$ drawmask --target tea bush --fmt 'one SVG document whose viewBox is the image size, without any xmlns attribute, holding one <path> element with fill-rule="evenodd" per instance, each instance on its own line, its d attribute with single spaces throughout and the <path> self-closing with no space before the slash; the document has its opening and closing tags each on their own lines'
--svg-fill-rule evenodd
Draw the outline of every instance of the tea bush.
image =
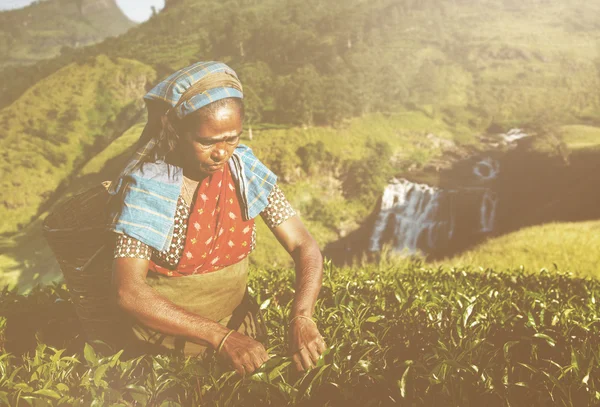
<svg viewBox="0 0 600 407">
<path fill-rule="evenodd" d="M 316 368 L 304 374 L 295 373 L 286 354 L 287 317 L 293 295 L 293 270 L 253 270 L 250 285 L 266 316 L 272 359 L 251 377 L 240 377 L 212 360 L 203 364 L 192 358 L 161 356 L 126 357 L 122 352 L 102 354 L 89 345 L 82 346 L 73 310 L 63 286 L 36 289 L 27 297 L 5 290 L 0 298 L 5 351 L 0 357 L 0 402 L 12 406 L 232 406 L 285 406 L 289 405 L 334 406 L 440 405 L 447 406 L 582 406 L 599 404 L 600 316 L 597 300 L 600 296 L 600 284 L 597 280 L 576 278 L 568 273 L 542 271 L 535 273 L 464 269 L 426 269 L 417 264 L 402 267 L 385 265 L 339 269 L 327 264 L 322 292 L 314 314 L 329 347 Z M 26 328 L 16 329 L 28 315 L 32 322 Z M 24 337 L 38 335 L 38 346 Z"/>
</svg>

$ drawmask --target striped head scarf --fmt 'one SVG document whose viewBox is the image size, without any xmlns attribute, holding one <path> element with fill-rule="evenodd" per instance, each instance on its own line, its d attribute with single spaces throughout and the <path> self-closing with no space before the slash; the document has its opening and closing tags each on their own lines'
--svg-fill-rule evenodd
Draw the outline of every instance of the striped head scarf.
<svg viewBox="0 0 600 407">
<path fill-rule="evenodd" d="M 114 195 L 120 190 L 123 179 L 139 167 L 141 163 L 158 160 L 156 148 L 164 135 L 162 131 L 162 116 L 182 118 L 217 100 L 233 97 L 243 99 L 243 89 L 235 71 L 225 64 L 220 62 L 208 61 L 206 62 L 199 62 L 177 71 L 158 84 L 144 96 L 148 111 L 148 122 L 138 142 L 136 151 L 116 180 L 109 188 L 109 192 Z"/>
<path fill-rule="evenodd" d="M 156 86 L 143 97 L 147 101 L 162 101 L 169 105 L 179 119 L 217 100 L 232 97 L 243 98 L 242 86 L 235 72 L 224 63 L 216 62 L 199 62 L 186 68 L 181 69 L 170 76 Z"/>
</svg>

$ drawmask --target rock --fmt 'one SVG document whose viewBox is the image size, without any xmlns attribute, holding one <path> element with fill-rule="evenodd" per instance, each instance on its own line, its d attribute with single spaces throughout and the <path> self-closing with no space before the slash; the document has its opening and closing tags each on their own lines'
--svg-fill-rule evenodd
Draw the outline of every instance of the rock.
<svg viewBox="0 0 600 407">
<path fill-rule="evenodd" d="M 456 145 L 454 141 L 438 137 L 431 133 L 427 134 L 426 138 L 434 148 L 444 150 L 442 151 L 448 150 L 455 149 Z"/>
<path fill-rule="evenodd" d="M 500 134 L 500 136 L 503 140 L 506 145 L 512 145 L 510 146 L 516 145 L 516 141 L 530 136 L 524 132 L 520 129 L 511 129 L 510 131 L 505 134 Z"/>
</svg>

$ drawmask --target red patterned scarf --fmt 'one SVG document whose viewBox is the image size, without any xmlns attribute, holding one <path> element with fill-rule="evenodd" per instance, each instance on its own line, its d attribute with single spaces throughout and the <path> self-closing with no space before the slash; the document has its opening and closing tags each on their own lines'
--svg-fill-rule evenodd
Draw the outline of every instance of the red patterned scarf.
<svg viewBox="0 0 600 407">
<path fill-rule="evenodd" d="M 232 177 L 229 167 L 226 165 L 223 170 L 217 172 L 208 177 L 200 183 L 196 191 L 193 204 L 188 221 L 186 241 L 182 256 L 176 270 L 173 271 L 150 262 L 150 269 L 161 274 L 175 277 L 196 274 L 208 273 L 236 263 L 248 256 L 251 250 L 254 220 L 244 221 L 241 214 L 241 208 L 236 189 L 236 185 Z"/>
</svg>

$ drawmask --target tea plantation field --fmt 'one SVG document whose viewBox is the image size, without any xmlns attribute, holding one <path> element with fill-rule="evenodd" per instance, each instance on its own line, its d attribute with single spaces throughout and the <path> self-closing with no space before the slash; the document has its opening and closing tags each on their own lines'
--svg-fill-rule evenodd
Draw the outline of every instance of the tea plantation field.
<svg viewBox="0 0 600 407">
<path fill-rule="evenodd" d="M 252 270 L 251 287 L 265 314 L 269 332 L 271 360 L 253 376 L 240 377 L 213 360 L 201 365 L 198 360 L 164 356 L 129 358 L 121 352 L 104 352 L 83 343 L 68 296 L 63 286 L 35 289 L 28 297 L 5 291 L 0 298 L 3 350 L 0 359 L 0 404 L 15 406 L 289 406 L 392 406 L 584 406 L 600 404 L 599 364 L 600 356 L 600 282 L 557 271 L 528 272 L 521 270 L 499 272 L 481 269 L 428 269 L 419 264 L 395 265 L 383 262 L 378 265 L 341 269 L 326 264 L 324 282 L 315 317 L 329 345 L 317 368 L 304 374 L 295 373 L 286 354 L 287 318 L 293 293 L 293 270 Z"/>
</svg>

